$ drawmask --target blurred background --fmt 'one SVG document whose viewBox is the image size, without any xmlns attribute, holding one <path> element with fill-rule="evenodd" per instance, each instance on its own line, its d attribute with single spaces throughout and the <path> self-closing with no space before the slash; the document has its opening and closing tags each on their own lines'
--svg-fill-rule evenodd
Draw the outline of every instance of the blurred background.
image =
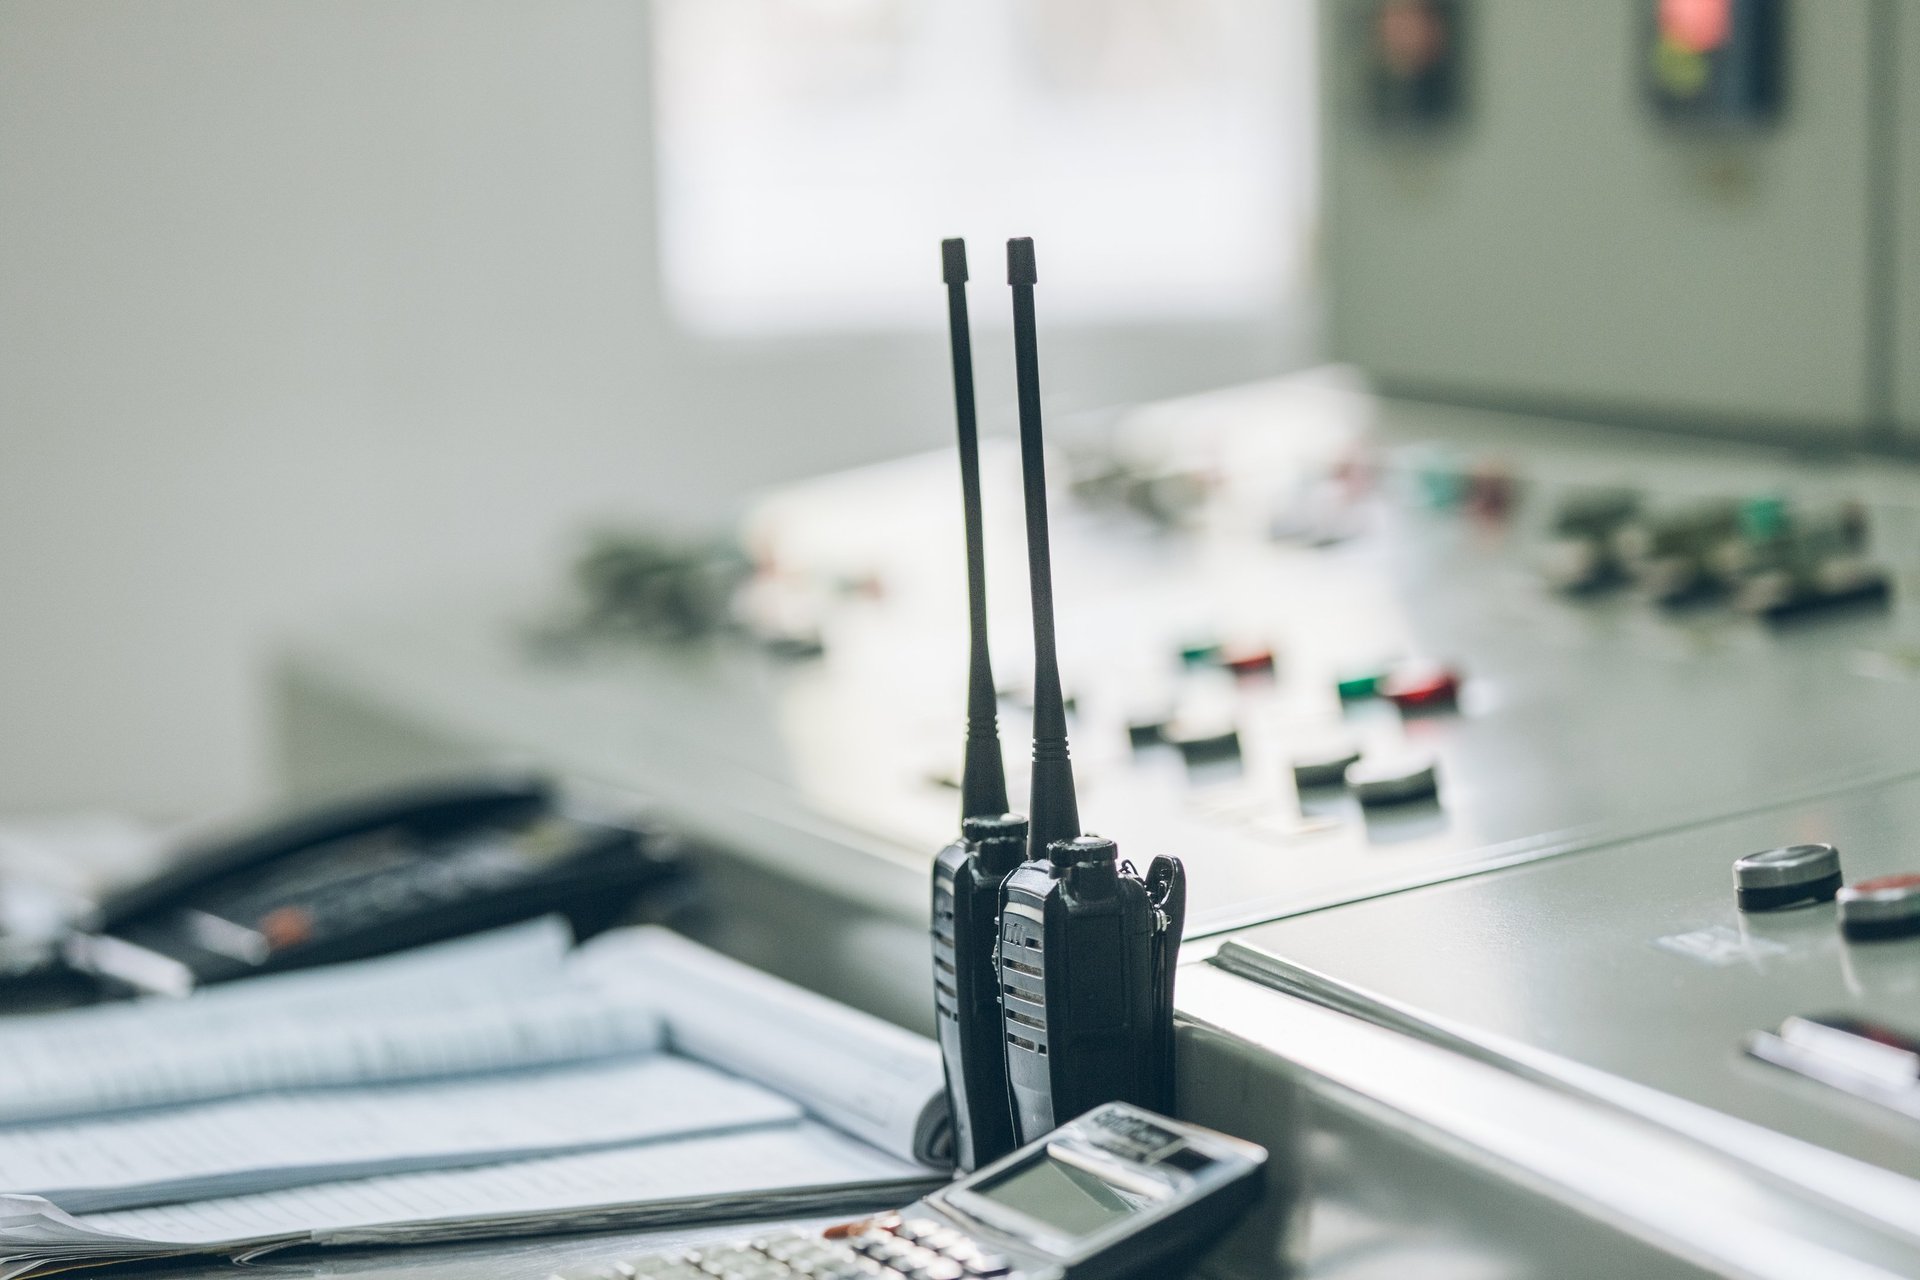
<svg viewBox="0 0 1920 1280">
<path fill-rule="evenodd" d="M 271 787 L 261 666 L 271 639 L 348 609 L 373 609 L 448 589 L 557 572 L 586 522 L 625 518 L 720 527 L 758 485 L 942 444 L 952 430 L 937 239 L 972 236 L 983 330 L 1002 324 L 1000 241 L 1012 233 L 1042 237 L 1050 388 L 1063 404 L 1092 407 L 1241 379 L 1303 362 L 1313 348 L 1306 282 L 1313 205 L 1312 12 L 1305 0 L 723 0 L 0 0 L 0 725 L 0 812 L 101 804 L 164 816 L 240 806 Z M 1012 421 L 1007 344 L 982 339 L 980 375 L 990 430 Z"/>
<path fill-rule="evenodd" d="M 556 577 L 595 521 L 720 529 L 764 485 L 942 445 L 952 428 L 935 241 L 971 237 L 985 427 L 1011 424 L 999 243 L 1010 233 L 1039 238 L 1047 392 L 1057 411 L 1094 411 L 1342 359 L 1394 392 L 1838 448 L 1901 451 L 1920 429 L 1920 180 L 1913 165 L 1920 21 L 1896 0 L 1615 0 L 1563 5 L 1517 0 L 343 0 L 0 0 L 0 736 L 0 812 L 102 804 L 160 817 L 242 807 L 274 786 L 263 666 L 277 639 L 336 617 L 492 583 Z"/>
</svg>

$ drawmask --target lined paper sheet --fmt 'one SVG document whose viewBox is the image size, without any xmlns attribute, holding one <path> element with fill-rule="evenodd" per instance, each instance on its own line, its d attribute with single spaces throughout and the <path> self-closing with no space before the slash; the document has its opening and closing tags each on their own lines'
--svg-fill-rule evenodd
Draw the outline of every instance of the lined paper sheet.
<svg viewBox="0 0 1920 1280">
<path fill-rule="evenodd" d="M 605 989 L 656 1001 L 665 1015 L 671 1048 L 771 1086 L 803 1102 L 815 1115 L 902 1158 L 940 1165 L 952 1162 L 943 1064 L 934 1042 L 734 961 L 660 927 L 619 929 L 583 944 L 570 963 L 570 972 Z"/>
<path fill-rule="evenodd" d="M 150 1000 L 0 1021 L 0 1123 L 55 1119 L 297 1087 L 349 1085 L 483 1072 L 649 1051 L 660 1044 L 660 1023 L 650 1002 L 632 992 L 612 997 L 565 978 L 561 962 L 567 935 L 558 921 L 535 923 L 398 957 L 242 982 L 178 1000 Z"/>
<path fill-rule="evenodd" d="M 432 1229 L 476 1218 L 542 1218 L 655 1201 L 669 1217 L 667 1203 L 831 1184 L 925 1179 L 928 1172 L 811 1121 L 729 1135 L 662 1142 L 636 1148 L 510 1163 L 466 1170 L 404 1174 L 176 1205 L 77 1216 L 84 1228 L 158 1242 L 204 1244 L 310 1234 L 329 1242 L 397 1241 L 447 1234 Z"/>
<path fill-rule="evenodd" d="M 112 1209 L 300 1185 L 394 1171 L 434 1168 L 590 1149 L 798 1120 L 801 1107 L 772 1091 L 683 1058 L 658 1057 L 455 1081 L 263 1095 L 113 1118 L 0 1130 L 0 1187 L 43 1196 L 69 1212 Z"/>
<path fill-rule="evenodd" d="M 43 1197 L 0 1194 L 0 1279 L 79 1264 L 199 1251 L 240 1258 L 295 1242 L 409 1242 L 877 1208 L 909 1200 L 942 1177 L 922 1162 L 945 1118 L 940 1061 L 932 1043 L 745 967 L 660 929 L 623 930 L 568 957 L 527 934 L 401 958 L 243 984 L 183 1000 L 0 1021 L 0 1119 L 89 1108 L 97 1115 L 0 1127 L 0 1188 L 50 1190 L 76 1208 L 140 1200 L 143 1206 L 70 1214 Z"/>
</svg>

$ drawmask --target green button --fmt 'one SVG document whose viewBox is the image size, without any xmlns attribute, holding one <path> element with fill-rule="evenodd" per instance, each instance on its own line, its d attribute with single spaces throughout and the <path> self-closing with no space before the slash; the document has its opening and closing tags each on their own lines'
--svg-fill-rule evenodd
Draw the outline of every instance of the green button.
<svg viewBox="0 0 1920 1280">
<path fill-rule="evenodd" d="M 1183 665 L 1196 666 L 1213 664 L 1219 661 L 1222 651 L 1221 645 L 1217 643 L 1197 643 L 1184 646 L 1179 653 Z"/>
<path fill-rule="evenodd" d="M 1788 525 L 1788 506 L 1784 499 L 1776 495 L 1760 495 L 1742 502 L 1739 512 L 1739 524 L 1742 532 L 1750 541 L 1761 542 L 1771 541 L 1785 535 Z"/>
<path fill-rule="evenodd" d="M 1359 700 L 1378 696 L 1380 682 L 1384 679 L 1384 672 L 1373 671 L 1351 674 L 1340 678 L 1337 682 L 1338 695 L 1344 701 Z"/>
</svg>

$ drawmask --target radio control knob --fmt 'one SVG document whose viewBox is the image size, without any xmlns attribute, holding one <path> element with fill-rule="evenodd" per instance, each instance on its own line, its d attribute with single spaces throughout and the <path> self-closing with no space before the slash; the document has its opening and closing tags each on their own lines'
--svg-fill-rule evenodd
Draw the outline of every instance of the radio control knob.
<svg viewBox="0 0 1920 1280">
<path fill-rule="evenodd" d="M 1117 845 L 1113 840 L 1091 834 L 1074 837 L 1070 840 L 1057 841 L 1049 846 L 1049 855 L 1055 863 L 1061 865 L 1106 864 L 1111 865 L 1117 862 Z"/>
</svg>

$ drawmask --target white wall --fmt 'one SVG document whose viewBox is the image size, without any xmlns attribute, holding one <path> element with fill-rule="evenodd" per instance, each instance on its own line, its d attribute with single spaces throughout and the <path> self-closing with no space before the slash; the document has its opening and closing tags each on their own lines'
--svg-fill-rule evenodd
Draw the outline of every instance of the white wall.
<svg viewBox="0 0 1920 1280">
<path fill-rule="evenodd" d="M 631 511 L 712 521 L 748 486 L 941 443 L 950 429 L 939 333 L 750 346 L 704 346 L 676 335 L 654 301 L 645 6 L 632 0 L 0 0 L 0 810 L 99 803 L 170 815 L 241 803 L 270 788 L 258 667 L 273 635 L 311 620 L 476 581 L 555 572 L 583 515 Z M 1087 403 L 1205 385 L 1277 367 L 1303 343 L 1279 318 L 1210 332 L 1050 334 L 1044 354 L 1060 400 Z M 982 341 L 984 401 L 1010 403 L 1002 342 Z M 929 305 L 940 305 L 929 246 Z"/>
</svg>

